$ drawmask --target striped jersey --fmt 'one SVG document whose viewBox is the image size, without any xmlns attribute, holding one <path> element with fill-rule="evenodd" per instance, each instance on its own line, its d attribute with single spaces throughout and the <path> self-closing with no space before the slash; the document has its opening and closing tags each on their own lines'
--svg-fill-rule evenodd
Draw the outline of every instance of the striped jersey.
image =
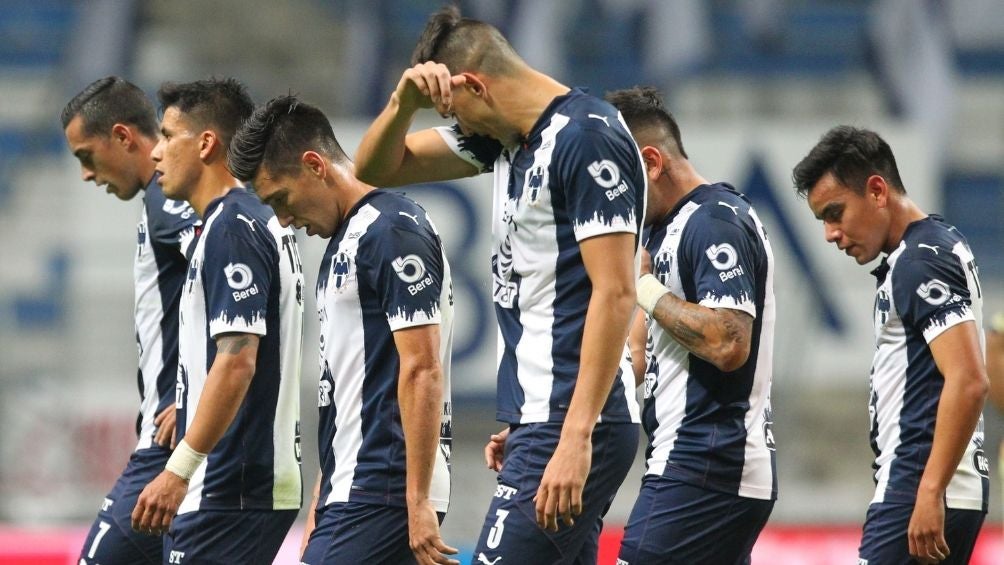
<svg viewBox="0 0 1004 565">
<path fill-rule="evenodd" d="M 618 233 L 639 234 L 644 214 L 647 181 L 639 152 L 618 111 L 607 103 L 575 89 L 552 100 L 521 145 L 507 148 L 488 138 L 463 135 L 459 127 L 437 128 L 450 149 L 483 172 L 494 171 L 492 276 L 493 296 L 500 331 L 497 392 L 497 420 L 510 423 L 563 422 L 576 383 L 586 313 L 592 290 L 578 244 L 589 237 Z M 602 422 L 639 422 L 629 353 L 626 344 L 613 386 L 599 417 Z"/>
<path fill-rule="evenodd" d="M 137 252 L 134 262 L 135 301 L 134 306 L 135 332 L 139 356 L 137 380 L 141 401 L 137 422 L 138 443 L 135 449 L 145 449 L 154 446 L 153 439 L 156 432 L 155 417 L 174 403 L 174 391 L 177 375 L 178 328 L 178 307 L 196 227 L 201 223 L 188 203 L 166 199 L 154 176 L 144 190 L 142 217 L 137 226 Z"/>
<path fill-rule="evenodd" d="M 765 230 L 749 201 L 725 183 L 699 186 L 683 198 L 672 211 L 653 225 L 646 246 L 653 259 L 653 274 L 678 298 L 710 308 L 726 308 L 742 311 L 753 317 L 750 353 L 745 364 L 733 372 L 724 372 L 688 351 L 651 318 L 648 322 L 651 352 L 644 388 L 643 426 L 649 437 L 646 474 L 666 477 L 711 490 L 757 499 L 776 499 L 777 485 L 770 399 L 775 311 L 775 300 L 773 291 L 774 259 Z"/>
<path fill-rule="evenodd" d="M 321 262 L 316 291 L 320 326 L 319 432 L 318 439 L 322 478 L 318 509 L 339 501 L 406 507 L 406 457 L 398 394 L 400 360 L 393 333 L 407 328 L 435 324 L 440 329 L 439 358 L 442 369 L 442 400 L 440 416 L 440 448 L 437 452 L 429 499 L 439 513 L 447 510 L 450 493 L 449 463 L 451 446 L 450 368 L 453 320 L 453 302 L 450 270 L 438 233 L 424 209 L 402 195 L 376 190 L 366 194 L 352 209 L 330 241 Z"/>
<path fill-rule="evenodd" d="M 302 493 L 300 467 L 299 424 L 299 391 L 303 279 L 299 253 L 293 229 L 281 227 L 272 210 L 243 188 L 235 188 L 206 208 L 203 230 L 192 254 L 180 306 L 180 343 L 177 388 L 177 421 L 179 442 L 192 422 L 217 352 L 215 337 L 231 332 L 260 335 L 254 377 L 232 424 L 190 480 L 188 493 L 178 514 L 199 510 L 275 510 L 300 508 Z"/>
<path fill-rule="evenodd" d="M 985 347 L 982 323 L 982 296 L 975 259 L 963 235 L 939 216 L 932 215 L 908 225 L 900 244 L 873 272 L 877 279 L 874 318 L 876 348 L 871 371 L 869 408 L 871 445 L 876 457 L 874 464 L 876 488 L 872 503 L 914 503 L 920 480 L 932 448 L 936 416 L 944 381 L 928 345 L 942 333 L 957 324 L 974 321 L 979 333 L 980 347 Z M 989 465 L 983 450 L 984 436 L 982 416 L 946 492 L 947 508 L 988 511 Z"/>
</svg>

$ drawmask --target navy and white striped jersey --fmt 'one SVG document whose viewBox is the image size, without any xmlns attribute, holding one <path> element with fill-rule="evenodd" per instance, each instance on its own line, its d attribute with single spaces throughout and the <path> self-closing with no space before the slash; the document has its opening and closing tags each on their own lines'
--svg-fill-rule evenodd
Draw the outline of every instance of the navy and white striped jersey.
<svg viewBox="0 0 1004 565">
<path fill-rule="evenodd" d="M 144 190 L 142 217 L 137 226 L 137 252 L 134 263 L 135 302 L 134 306 L 135 332 L 139 356 L 137 379 L 141 402 L 137 423 L 138 443 L 136 449 L 151 448 L 156 430 L 154 423 L 155 416 L 173 404 L 177 372 L 178 328 L 178 306 L 188 264 L 187 256 L 191 250 L 195 235 L 195 227 L 201 223 L 188 203 L 166 199 L 154 176 Z"/>
<path fill-rule="evenodd" d="M 243 188 L 235 188 L 206 208 L 203 231 L 193 251 L 180 306 L 180 345 L 177 387 L 178 437 L 180 441 L 192 422 L 217 352 L 215 338 L 221 334 L 234 332 L 260 335 L 255 373 L 243 403 L 227 431 L 190 480 L 188 493 L 178 514 L 204 509 L 221 510 L 279 510 L 300 508 L 302 492 L 300 466 L 299 425 L 299 391 L 303 279 L 299 253 L 293 229 L 281 227 L 272 210 Z"/>
<path fill-rule="evenodd" d="M 418 204 L 398 194 L 376 190 L 367 194 L 354 206 L 329 243 L 320 266 L 316 291 L 320 321 L 319 450 L 323 481 L 317 509 L 339 501 L 406 507 L 406 458 L 398 395 L 400 360 L 392 332 L 430 324 L 440 325 L 440 358 L 443 380 L 440 442 L 429 497 L 437 512 L 446 512 L 450 493 L 449 461 L 451 446 L 450 368 L 453 326 L 453 301 L 450 271 L 440 238 L 427 213 Z"/>
<path fill-rule="evenodd" d="M 445 141 L 457 155 L 485 172 L 494 170 L 493 250 L 492 255 L 493 293 L 500 333 L 497 399 L 497 419 L 508 423 L 562 422 L 569 406 L 579 370 L 579 359 L 586 313 L 592 290 L 579 249 L 580 240 L 611 233 L 640 233 L 646 197 L 646 179 L 639 151 L 618 111 L 605 102 L 575 89 L 551 102 L 522 144 L 507 149 L 489 138 L 462 135 L 460 128 L 437 128 Z M 616 379 L 599 419 L 603 422 L 639 422 L 639 418 L 629 354 L 626 345 Z"/>
<path fill-rule="evenodd" d="M 646 246 L 653 259 L 653 273 L 676 297 L 710 308 L 725 308 L 743 311 L 754 318 L 748 362 L 733 372 L 723 372 L 687 350 L 653 320 L 648 320 L 653 351 L 645 379 L 643 425 L 649 437 L 646 474 L 664 476 L 707 489 L 758 499 L 776 499 L 777 487 L 770 398 L 775 310 L 773 289 L 774 259 L 766 232 L 750 202 L 727 184 L 715 184 L 696 187 L 664 218 L 653 224 Z"/>
<path fill-rule="evenodd" d="M 872 503 L 914 503 L 920 479 L 932 448 L 936 416 L 944 380 L 935 363 L 928 344 L 945 331 L 958 324 L 973 321 L 979 331 L 980 347 L 984 347 L 981 291 L 975 259 L 963 235 L 939 216 L 933 215 L 908 225 L 900 244 L 873 273 L 877 279 L 874 318 L 876 348 L 870 378 L 870 396 L 871 444 L 876 457 L 874 464 L 876 489 Z M 946 492 L 947 508 L 987 511 L 990 466 L 983 450 L 984 426 L 982 416 Z"/>
</svg>

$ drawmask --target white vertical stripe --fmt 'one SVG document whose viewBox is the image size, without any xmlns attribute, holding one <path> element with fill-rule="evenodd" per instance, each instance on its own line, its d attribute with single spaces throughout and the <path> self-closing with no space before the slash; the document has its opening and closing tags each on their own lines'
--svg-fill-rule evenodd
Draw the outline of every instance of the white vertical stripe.
<svg viewBox="0 0 1004 565">
<path fill-rule="evenodd" d="M 303 278 L 301 266 L 292 263 L 289 250 L 283 248 L 282 240 L 283 236 L 295 236 L 292 229 L 282 227 L 275 216 L 270 216 L 267 227 L 274 241 L 279 259 L 278 270 L 279 276 L 278 289 L 273 285 L 272 292 L 280 291 L 279 304 L 279 388 L 273 426 L 273 510 L 298 509 L 302 502 L 301 474 L 296 434 L 296 427 L 300 418 L 300 405 L 299 398 L 300 386 L 303 315 L 302 304 L 297 299 L 297 288 L 303 289 Z M 299 251 L 294 256 L 299 257 Z"/>
<path fill-rule="evenodd" d="M 652 452 L 647 465 L 646 474 L 661 475 L 678 436 L 678 431 L 686 413 L 686 393 L 689 375 L 689 351 L 681 345 L 653 319 L 649 319 L 649 332 L 653 337 L 654 351 L 659 367 L 654 393 L 655 413 L 658 424 L 652 439 Z M 700 206 L 693 202 L 687 202 L 680 210 L 666 229 L 666 235 L 655 257 L 663 253 L 669 253 L 672 266 L 667 279 L 660 280 L 675 296 L 686 299 L 679 273 L 677 253 L 686 224 Z"/>
<path fill-rule="evenodd" d="M 163 369 L 163 337 L 160 325 L 164 317 L 163 305 L 160 293 L 159 280 L 159 270 L 152 246 L 152 238 L 147 211 L 144 205 L 141 221 L 137 229 L 146 234 L 136 256 L 134 263 L 134 281 L 135 289 L 134 310 L 135 330 L 138 337 L 140 350 L 139 367 L 143 377 L 143 397 L 140 410 L 142 416 L 139 439 L 136 449 L 142 449 L 152 447 L 155 428 L 154 421 L 160 398 L 157 387 L 157 379 Z"/>
<path fill-rule="evenodd" d="M 740 496 L 764 499 L 771 499 L 773 487 L 773 471 L 765 434 L 765 413 L 770 407 L 770 398 L 772 377 L 774 329 L 776 318 L 774 289 L 774 260 L 771 245 L 764 235 L 764 228 L 752 206 L 749 212 L 764 247 L 767 264 L 767 271 L 764 283 L 765 291 L 763 310 L 760 316 L 760 337 L 753 383 L 749 400 L 750 406 L 744 418 L 744 422 L 747 433 L 742 476 L 738 493 Z"/>
<path fill-rule="evenodd" d="M 442 372 L 442 386 L 443 412 L 441 416 L 441 424 L 452 423 L 451 380 L 451 366 L 454 314 L 454 308 L 450 301 L 452 282 L 451 270 L 445 252 L 442 256 L 443 264 L 443 279 L 440 297 L 440 360 Z M 451 486 L 448 457 L 442 449 L 437 449 L 435 462 L 429 495 L 430 501 L 437 512 L 446 512 L 449 505 Z"/>
<path fill-rule="evenodd" d="M 363 400 L 362 395 L 365 372 L 364 324 L 359 296 L 356 259 L 359 241 L 379 215 L 379 210 L 366 203 L 350 220 L 345 232 L 350 235 L 359 234 L 355 237 L 346 237 L 340 243 L 336 253 L 344 253 L 351 258 L 351 267 L 341 286 L 336 289 L 330 272 L 318 275 L 329 277 L 322 296 L 318 297 L 319 307 L 324 309 L 320 330 L 324 341 L 324 357 L 334 378 L 332 397 L 336 412 L 336 433 L 330 442 L 336 468 L 329 481 L 331 491 L 324 504 L 349 501 L 360 448 L 363 442 L 362 423 Z"/>
</svg>

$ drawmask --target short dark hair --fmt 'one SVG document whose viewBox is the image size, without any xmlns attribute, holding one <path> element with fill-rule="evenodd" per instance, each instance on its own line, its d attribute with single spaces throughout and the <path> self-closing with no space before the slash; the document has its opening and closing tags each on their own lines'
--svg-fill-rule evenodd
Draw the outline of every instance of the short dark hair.
<svg viewBox="0 0 1004 565">
<path fill-rule="evenodd" d="M 238 128 L 253 112 L 254 104 L 244 85 L 233 78 L 211 79 L 185 83 L 164 83 L 157 93 L 162 111 L 174 106 L 202 128 L 212 128 L 220 137 L 224 147 L 228 147 Z"/>
<path fill-rule="evenodd" d="M 300 101 L 294 94 L 274 98 L 259 108 L 244 122 L 235 135 L 228 150 L 228 167 L 234 176 L 243 181 L 252 181 L 263 167 L 271 173 L 285 173 L 299 170 L 299 158 L 305 151 L 312 150 L 323 153 L 337 163 L 345 163 L 348 159 L 337 140 L 328 119 L 320 109 Z"/>
<path fill-rule="evenodd" d="M 901 194 L 906 192 L 900 177 L 895 158 L 889 145 L 875 132 L 841 124 L 826 132 L 808 154 L 794 167 L 792 176 L 797 195 L 805 197 L 825 174 L 831 173 L 838 182 L 859 194 L 864 194 L 866 181 L 871 175 L 880 175 Z"/>
<path fill-rule="evenodd" d="M 446 65 L 452 74 L 468 71 L 478 71 L 497 76 L 511 74 L 522 61 L 515 51 L 498 29 L 491 25 L 478 20 L 462 17 L 458 8 L 449 4 L 433 14 L 429 19 L 413 52 L 411 61 L 412 65 L 432 61 Z"/>
<path fill-rule="evenodd" d="M 94 81 L 71 99 L 62 110 L 61 120 L 64 130 L 77 115 L 82 117 L 84 132 L 87 136 L 97 135 L 108 136 L 113 125 L 120 123 L 134 126 L 144 135 L 156 138 L 158 129 L 156 112 L 151 102 L 140 88 L 119 76 L 109 76 Z"/>
<path fill-rule="evenodd" d="M 672 114 L 666 109 L 662 98 L 659 92 L 655 87 L 647 86 L 634 86 L 636 87 L 608 92 L 605 96 L 605 100 L 617 108 L 622 115 L 630 130 L 636 134 L 644 130 L 655 128 L 659 129 L 658 135 L 665 140 L 671 139 L 684 159 L 689 158 L 683 146 L 680 129 Z"/>
</svg>

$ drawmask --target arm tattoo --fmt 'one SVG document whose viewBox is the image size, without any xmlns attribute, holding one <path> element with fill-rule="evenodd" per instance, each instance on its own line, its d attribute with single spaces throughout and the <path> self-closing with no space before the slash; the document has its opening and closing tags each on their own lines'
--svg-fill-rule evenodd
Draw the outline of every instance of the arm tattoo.
<svg viewBox="0 0 1004 565">
<path fill-rule="evenodd" d="M 235 355 L 239 354 L 243 349 L 251 344 L 251 338 L 246 335 L 235 335 L 221 338 L 218 343 L 218 352 Z"/>
</svg>

